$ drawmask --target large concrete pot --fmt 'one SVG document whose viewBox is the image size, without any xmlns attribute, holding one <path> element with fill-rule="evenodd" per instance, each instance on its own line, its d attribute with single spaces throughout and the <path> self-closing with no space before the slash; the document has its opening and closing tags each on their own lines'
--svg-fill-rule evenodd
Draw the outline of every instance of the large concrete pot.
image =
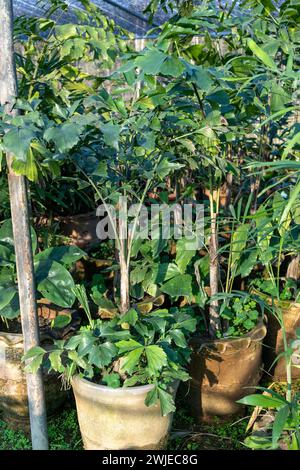
<svg viewBox="0 0 300 470">
<path fill-rule="evenodd" d="M 242 408 L 235 402 L 252 391 L 248 387 L 254 387 L 258 384 L 261 374 L 262 342 L 266 334 L 266 328 L 262 321 L 255 329 L 243 337 L 232 339 L 210 340 L 198 338 L 194 338 L 192 342 L 193 351 L 189 368 L 191 378 L 187 398 L 190 410 L 195 418 L 207 421 L 216 416 L 225 418 L 240 412 Z"/>
<path fill-rule="evenodd" d="M 150 385 L 115 389 L 105 386 L 96 384 L 76 376 L 72 379 L 72 385 L 76 401 L 78 419 L 85 450 L 104 450 L 145 449 L 149 450 L 164 449 L 168 438 L 168 434 L 172 423 L 173 414 L 162 417 L 159 403 L 148 408 L 144 403 L 147 393 L 154 387 Z M 175 396 L 177 385 L 172 388 Z"/>
<path fill-rule="evenodd" d="M 0 332 L 0 408 L 3 412 L 2 420 L 6 421 L 11 429 L 18 429 L 27 432 L 29 431 L 29 415 L 26 380 L 21 360 L 24 353 L 24 346 L 22 334 L 13 334 Z M 62 389 L 61 381 L 56 373 L 48 373 L 45 371 L 43 375 L 45 391 L 47 413 L 49 417 L 54 414 L 59 410 L 66 400 L 67 394 Z"/>
</svg>

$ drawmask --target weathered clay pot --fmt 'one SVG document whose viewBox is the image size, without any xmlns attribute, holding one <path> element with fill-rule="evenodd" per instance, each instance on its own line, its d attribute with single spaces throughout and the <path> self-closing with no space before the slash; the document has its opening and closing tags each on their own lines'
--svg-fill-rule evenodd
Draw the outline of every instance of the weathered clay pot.
<svg viewBox="0 0 300 470">
<path fill-rule="evenodd" d="M 94 212 L 84 214 L 80 214 L 75 216 L 61 217 L 56 217 L 56 220 L 59 221 L 62 234 L 66 236 L 71 238 L 73 244 L 82 248 L 88 248 L 94 244 L 99 243 L 99 239 L 96 233 L 96 228 L 100 218 L 96 216 Z"/>
<path fill-rule="evenodd" d="M 26 380 L 21 360 L 24 353 L 23 337 L 21 333 L 0 332 L 0 408 L 3 412 L 3 419 L 8 423 L 11 428 L 25 431 L 29 431 L 29 415 Z M 40 337 L 42 345 L 46 349 L 51 348 L 50 342 L 54 339 L 59 339 L 66 338 L 80 327 L 81 320 L 79 313 L 75 310 L 65 309 L 54 305 L 45 299 L 40 299 L 37 304 L 37 308 L 39 319 Z M 45 391 L 47 412 L 49 416 L 53 415 L 58 411 L 65 402 L 67 394 L 62 388 L 62 384 L 57 373 L 53 372 L 49 373 L 45 370 L 43 375 Z M 51 321 L 59 315 L 65 314 L 71 315 L 72 319 L 70 323 L 62 329 L 59 330 L 50 328 Z"/>
<path fill-rule="evenodd" d="M 161 409 L 159 403 L 148 408 L 144 402 L 147 394 L 153 386 L 149 385 L 116 389 L 96 384 L 76 376 L 72 379 L 72 385 L 76 401 L 78 419 L 85 450 L 106 450 L 143 449 L 152 450 L 165 448 L 172 421 L 173 415 L 161 416 Z M 177 383 L 173 391 L 175 396 Z"/>
<path fill-rule="evenodd" d="M 264 343 L 265 346 L 263 350 L 263 358 L 265 366 L 265 370 L 273 375 L 274 380 L 279 381 L 286 381 L 286 363 L 284 357 L 280 357 L 276 363 L 274 364 L 275 359 L 280 353 L 284 351 L 283 334 L 279 323 L 275 316 L 270 312 L 267 312 L 267 334 Z M 283 320 L 286 332 L 288 344 L 293 340 L 296 339 L 296 328 L 300 328 L 300 303 L 285 301 L 281 301 L 280 305 L 283 316 Z M 300 369 L 292 366 L 292 378 L 296 379 L 300 378 Z M 267 298 L 268 302 L 272 302 L 271 298 Z"/>
<path fill-rule="evenodd" d="M 23 338 L 22 334 L 13 334 L 0 332 L 0 408 L 3 412 L 2 419 L 8 423 L 11 428 L 25 431 L 29 431 L 29 415 L 26 380 L 21 360 L 24 352 Z M 67 396 L 66 392 L 61 390 L 62 386 L 57 374 L 45 372 L 44 373 L 44 382 L 47 412 L 48 416 L 55 414 L 61 407 L 65 401 Z"/>
<path fill-rule="evenodd" d="M 96 216 L 95 212 L 87 212 L 89 213 L 70 216 L 53 216 L 51 219 L 46 217 L 38 217 L 34 219 L 34 222 L 37 227 L 51 228 L 52 223 L 58 223 L 60 228 L 60 233 L 66 237 L 70 237 L 70 244 L 78 246 L 84 249 L 89 248 L 100 241 L 96 233 L 97 222 L 98 224 L 100 218 Z"/>
<path fill-rule="evenodd" d="M 240 413 L 242 407 L 235 402 L 252 391 L 248 387 L 253 387 L 258 384 L 261 374 L 262 341 L 266 334 L 266 327 L 262 322 L 249 333 L 239 338 L 231 339 L 211 340 L 196 338 L 192 340 L 193 351 L 189 368 L 191 378 L 187 398 L 191 412 L 199 421 L 204 420 L 208 421 L 215 416 L 224 417 Z"/>
</svg>

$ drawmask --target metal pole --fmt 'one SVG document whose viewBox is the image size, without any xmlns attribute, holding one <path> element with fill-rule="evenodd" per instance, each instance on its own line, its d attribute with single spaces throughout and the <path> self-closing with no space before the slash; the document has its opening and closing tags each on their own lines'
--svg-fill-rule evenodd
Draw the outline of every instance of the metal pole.
<svg viewBox="0 0 300 470">
<path fill-rule="evenodd" d="M 13 156 L 8 154 L 7 159 L 11 212 L 15 249 L 21 316 L 22 329 L 24 341 L 24 351 L 39 345 L 39 332 L 35 293 L 35 288 L 33 260 L 28 209 L 27 188 L 27 181 L 25 177 L 16 175 L 12 169 Z M 17 94 L 17 82 L 15 69 L 13 43 L 13 19 L 12 0 L 0 0 L 1 21 L 0 26 L 0 103 L 6 107 L 6 112 L 15 115 L 16 111 L 12 109 L 12 103 Z M 33 450 L 48 450 L 48 443 L 46 413 L 42 373 L 40 369 L 37 374 L 26 374 L 32 444 Z"/>
</svg>

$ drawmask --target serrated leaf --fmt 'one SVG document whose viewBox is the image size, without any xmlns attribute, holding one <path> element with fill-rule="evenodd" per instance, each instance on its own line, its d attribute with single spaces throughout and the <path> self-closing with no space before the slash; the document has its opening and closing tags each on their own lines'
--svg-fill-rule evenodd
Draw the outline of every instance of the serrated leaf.
<svg viewBox="0 0 300 470">
<path fill-rule="evenodd" d="M 103 135 L 104 141 L 108 146 L 112 147 L 116 150 L 118 151 L 119 147 L 119 138 L 121 130 L 120 126 L 111 122 L 107 123 L 101 123 L 100 126 L 100 130 L 102 131 Z"/>
<path fill-rule="evenodd" d="M 137 348 L 144 347 L 142 344 L 132 339 L 127 339 L 129 340 L 122 340 L 116 343 L 116 347 L 120 350 L 119 351 L 120 354 L 128 352 L 133 350 Z"/>
<path fill-rule="evenodd" d="M 150 345 L 145 348 L 145 352 L 147 359 L 147 370 L 148 368 L 150 374 L 153 375 L 157 374 L 166 364 L 167 366 L 167 356 L 163 349 L 159 346 L 155 345 Z"/>
<path fill-rule="evenodd" d="M 112 388 L 119 388 L 121 385 L 120 377 L 119 374 L 113 372 L 104 376 L 103 375 L 102 382 L 105 384 L 109 387 Z"/>
<path fill-rule="evenodd" d="M 62 351 L 60 350 L 55 350 L 57 351 L 53 351 L 49 354 L 49 358 L 51 366 L 52 369 L 58 372 L 63 372 L 64 370 L 64 366 L 62 365 L 61 358 Z"/>
<path fill-rule="evenodd" d="M 190 297 L 192 294 L 192 276 L 188 274 L 185 274 L 174 277 L 160 287 L 160 290 L 165 293 L 172 297 L 186 296 Z"/>
<path fill-rule="evenodd" d="M 193 241 L 186 238 L 182 238 L 177 241 L 176 246 L 176 256 L 175 261 L 181 273 L 184 274 L 186 268 L 191 260 L 194 256 L 196 252 L 196 250 L 191 250 L 190 247 Z"/>
<path fill-rule="evenodd" d="M 75 123 L 65 123 L 65 124 L 47 129 L 44 134 L 44 137 L 47 142 L 53 142 L 60 153 L 65 153 L 72 149 L 77 143 L 83 130 L 82 127 Z"/>
<path fill-rule="evenodd" d="M 164 390 L 160 387 L 158 387 L 158 396 L 160 403 L 161 408 L 162 416 L 165 416 L 175 411 L 176 409 L 173 397 L 172 395 Z"/>
<path fill-rule="evenodd" d="M 27 159 L 27 155 L 30 147 L 31 142 L 36 136 L 35 130 L 30 128 L 22 127 L 24 128 L 14 128 L 10 130 L 4 135 L 3 139 L 3 143 L 6 151 L 11 153 L 19 160 L 25 163 Z"/>
<path fill-rule="evenodd" d="M 105 343 L 98 345 L 93 345 L 90 350 L 88 358 L 89 364 L 94 365 L 100 369 L 111 364 L 111 363 L 117 352 L 117 350 L 114 344 L 110 342 L 105 342 Z"/>
<path fill-rule="evenodd" d="M 144 351 L 144 346 L 137 348 L 129 352 L 130 353 L 122 358 L 122 362 L 121 369 L 126 372 L 130 374 L 133 372 L 139 361 L 141 356 Z"/>
<path fill-rule="evenodd" d="M 135 325 L 138 319 L 138 314 L 136 310 L 132 308 L 131 309 L 119 319 L 118 324 L 127 323 L 130 325 Z"/>
<path fill-rule="evenodd" d="M 169 331 L 169 335 L 173 340 L 178 347 L 185 348 L 187 347 L 187 344 L 184 333 L 181 330 L 177 329 L 173 329 Z"/>
</svg>

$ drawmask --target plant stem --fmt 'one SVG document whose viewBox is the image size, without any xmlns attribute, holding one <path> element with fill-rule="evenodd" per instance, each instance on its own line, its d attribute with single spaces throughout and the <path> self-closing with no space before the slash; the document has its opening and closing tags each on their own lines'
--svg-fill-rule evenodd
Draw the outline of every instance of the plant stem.
<svg viewBox="0 0 300 470">
<path fill-rule="evenodd" d="M 218 244 L 217 221 L 217 209 L 215 212 L 214 203 L 213 191 L 212 176 L 212 170 L 210 170 L 210 191 L 209 195 L 210 207 L 211 232 L 210 241 L 209 251 L 210 261 L 210 282 L 211 298 L 218 294 L 219 267 L 218 258 Z M 210 301 L 209 316 L 209 336 L 212 338 L 216 338 L 219 331 L 221 331 L 221 323 L 219 313 L 219 303 L 217 299 L 213 299 Z"/>
</svg>

